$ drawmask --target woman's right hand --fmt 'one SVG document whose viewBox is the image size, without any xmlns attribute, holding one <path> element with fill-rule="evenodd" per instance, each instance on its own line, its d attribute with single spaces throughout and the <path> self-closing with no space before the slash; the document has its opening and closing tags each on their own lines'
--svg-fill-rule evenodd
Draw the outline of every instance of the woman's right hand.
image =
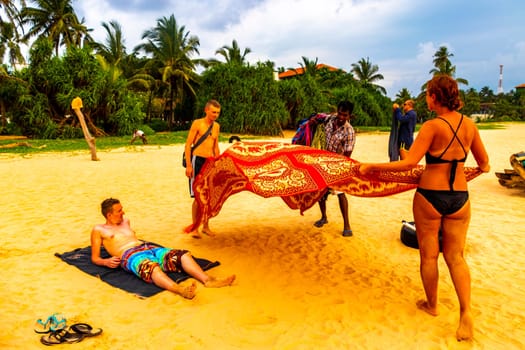
<svg viewBox="0 0 525 350">
<path fill-rule="evenodd" d="M 484 166 L 481 166 L 479 167 L 482 172 L 487 173 L 490 171 L 490 165 L 488 164 Z"/>
<path fill-rule="evenodd" d="M 359 166 L 359 173 L 362 175 L 366 175 L 372 172 L 373 170 L 372 166 L 371 164 L 361 163 Z"/>
</svg>

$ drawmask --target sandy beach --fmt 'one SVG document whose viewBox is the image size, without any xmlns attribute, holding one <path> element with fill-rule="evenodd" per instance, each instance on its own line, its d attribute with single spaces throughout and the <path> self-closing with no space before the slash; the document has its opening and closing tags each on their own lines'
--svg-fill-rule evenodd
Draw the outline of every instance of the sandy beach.
<svg viewBox="0 0 525 350">
<path fill-rule="evenodd" d="M 100 162 L 91 161 L 88 148 L 84 152 L 25 155 L 0 154 L 0 175 L 3 188 L 0 227 L 2 249 L 0 255 L 4 274 L 1 280 L 0 301 L 5 323 L 0 332 L 0 349 L 41 349 L 40 336 L 33 331 L 35 320 L 59 311 L 69 323 L 84 322 L 104 330 L 103 334 L 63 348 L 76 349 L 468 349 L 525 349 L 525 191 L 501 187 L 494 173 L 510 167 L 509 156 L 524 149 L 525 124 L 507 123 L 505 129 L 479 131 L 490 155 L 491 171 L 469 182 L 472 216 L 465 254 L 472 274 L 472 303 L 475 319 L 475 335 L 472 341 L 458 343 L 454 337 L 459 315 L 459 306 L 444 260 L 440 256 L 439 317 L 432 317 L 416 308 L 415 302 L 424 296 L 419 274 L 419 251 L 402 245 L 399 238 L 401 220 L 412 220 L 412 191 L 381 198 L 349 197 L 353 238 L 341 237 L 342 220 L 335 196 L 328 200 L 328 224 L 319 229 L 312 225 L 320 216 L 318 207 L 311 208 L 301 216 L 298 211 L 289 209 L 280 198 L 265 199 L 248 192 L 239 193 L 228 199 L 219 215 L 210 221 L 210 226 L 218 235 L 197 240 L 181 232 L 191 221 L 191 200 L 181 160 L 183 146 L 138 145 L 98 153 Z M 232 287 L 208 289 L 199 284 L 196 297 L 191 301 L 165 291 L 145 300 L 111 286 L 63 262 L 53 255 L 89 245 L 89 234 L 93 225 L 104 221 L 99 209 L 101 201 L 109 196 L 119 198 L 139 238 L 173 247 L 189 249 L 195 256 L 220 261 L 221 265 L 208 272 L 214 276 L 238 275 Z M 359 133 L 353 158 L 360 161 L 388 161 L 388 133 Z M 470 154 L 467 166 L 476 166 Z M 223 152 L 229 145 L 224 143 L 219 146 Z"/>
</svg>

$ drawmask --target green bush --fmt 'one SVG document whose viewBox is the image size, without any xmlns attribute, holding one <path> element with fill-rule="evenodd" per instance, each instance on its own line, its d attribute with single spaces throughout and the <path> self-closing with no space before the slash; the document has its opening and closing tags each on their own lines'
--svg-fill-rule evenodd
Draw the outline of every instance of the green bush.
<svg viewBox="0 0 525 350">
<path fill-rule="evenodd" d="M 153 130 L 150 126 L 146 125 L 142 125 L 137 128 L 141 130 L 147 135 L 151 135 L 155 134 L 155 130 Z"/>
<path fill-rule="evenodd" d="M 21 127 L 14 123 L 8 123 L 5 129 L 5 133 L 9 135 L 22 135 L 22 131 Z"/>
<path fill-rule="evenodd" d="M 504 115 L 502 116 L 498 118 L 497 117 L 497 121 L 505 122 L 519 120 L 517 119 L 507 115 Z"/>
<path fill-rule="evenodd" d="M 148 122 L 147 126 L 155 132 L 160 132 L 167 131 L 168 129 L 168 123 L 161 119 L 155 118 Z"/>
<path fill-rule="evenodd" d="M 83 136 L 83 132 L 81 128 L 68 125 L 66 125 L 63 129 L 60 138 L 65 139 L 73 139 L 82 138 Z"/>
</svg>

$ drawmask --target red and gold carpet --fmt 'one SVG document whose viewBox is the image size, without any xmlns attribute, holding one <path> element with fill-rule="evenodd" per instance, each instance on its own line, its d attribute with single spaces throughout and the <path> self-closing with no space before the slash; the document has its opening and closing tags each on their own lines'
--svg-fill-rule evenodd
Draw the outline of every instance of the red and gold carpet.
<svg viewBox="0 0 525 350">
<path fill-rule="evenodd" d="M 236 142 L 216 158 L 207 160 L 194 184 L 195 198 L 199 206 L 197 222 L 187 227 L 185 231 L 190 232 L 204 219 L 216 216 L 229 196 L 242 191 L 250 191 L 265 198 L 279 196 L 292 209 L 299 209 L 301 213 L 313 206 L 324 194 L 328 188 L 344 192 L 350 195 L 365 197 L 379 197 L 392 195 L 416 188 L 423 166 L 419 166 L 409 171 L 381 172 L 365 176 L 359 173 L 359 162 L 350 158 L 330 152 L 309 147 L 278 142 Z M 469 181 L 482 173 L 479 169 L 466 167 L 465 172 Z"/>
</svg>

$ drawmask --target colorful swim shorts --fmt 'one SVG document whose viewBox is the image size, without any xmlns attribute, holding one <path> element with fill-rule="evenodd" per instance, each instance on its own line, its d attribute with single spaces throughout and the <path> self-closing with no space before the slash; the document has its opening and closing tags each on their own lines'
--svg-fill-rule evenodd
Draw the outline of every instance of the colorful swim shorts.
<svg viewBox="0 0 525 350">
<path fill-rule="evenodd" d="M 183 271 L 181 263 L 181 257 L 189 251 L 187 250 L 180 250 L 161 247 L 152 243 L 147 242 L 143 244 L 129 249 L 123 253 L 120 264 L 123 269 L 134 274 L 148 283 L 152 283 L 151 275 L 155 267 L 159 266 L 163 272 L 172 272 Z"/>
</svg>

